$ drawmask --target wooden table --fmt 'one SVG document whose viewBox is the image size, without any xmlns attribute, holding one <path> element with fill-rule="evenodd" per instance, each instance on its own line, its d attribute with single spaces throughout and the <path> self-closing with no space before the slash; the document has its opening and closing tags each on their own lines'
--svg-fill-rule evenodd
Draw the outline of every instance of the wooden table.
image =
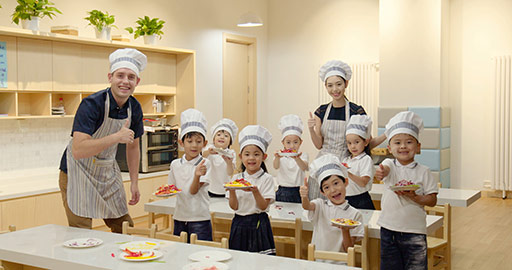
<svg viewBox="0 0 512 270">
<path fill-rule="evenodd" d="M 53 269 L 91 270 L 100 269 L 179 269 L 192 262 L 187 256 L 196 252 L 206 250 L 221 250 L 231 254 L 232 258 L 225 262 L 231 269 L 302 270 L 360 269 L 352 267 L 292 259 L 284 257 L 264 255 L 253 253 L 207 247 L 160 240 L 161 244 L 160 251 L 165 255 L 156 262 L 152 261 L 142 262 L 129 262 L 121 260 L 118 255 L 122 252 L 119 248 L 120 242 L 143 240 L 148 240 L 146 238 L 106 232 L 68 227 L 50 224 L 0 235 L 0 257 L 6 270 L 19 269 L 38 269 L 42 268 Z M 79 238 L 89 238 L 89 236 L 103 240 L 103 244 L 97 247 L 77 249 L 65 247 L 61 244 L 68 240 Z"/>
<path fill-rule="evenodd" d="M 303 224 L 303 238 L 302 249 L 305 249 L 311 238 L 313 226 L 307 217 L 307 212 L 302 208 L 301 204 L 296 203 L 276 202 L 270 206 L 269 215 L 272 219 L 281 220 L 294 221 L 296 217 L 301 217 Z M 371 269 L 378 269 L 380 261 L 380 226 L 377 224 L 381 211 L 375 210 L 360 210 L 363 216 L 363 223 L 368 224 L 369 238 L 369 251 L 370 265 Z M 176 197 L 166 199 L 144 204 L 145 211 L 154 213 L 173 214 L 176 202 Z M 224 198 L 210 198 L 210 212 L 214 212 L 216 216 L 227 218 L 232 218 L 235 212 L 229 207 L 228 200 Z M 432 234 L 442 227 L 443 222 L 443 218 L 439 216 L 427 215 L 427 233 Z"/>
<path fill-rule="evenodd" d="M 467 207 L 476 201 L 481 197 L 481 191 L 477 190 L 464 190 L 460 189 L 440 188 L 437 197 L 437 205 L 443 205 L 448 202 L 452 206 L 463 207 Z M 385 190 L 386 186 L 385 184 L 376 184 L 374 183 L 370 192 L 371 197 L 373 201 L 381 201 L 381 198 Z"/>
</svg>

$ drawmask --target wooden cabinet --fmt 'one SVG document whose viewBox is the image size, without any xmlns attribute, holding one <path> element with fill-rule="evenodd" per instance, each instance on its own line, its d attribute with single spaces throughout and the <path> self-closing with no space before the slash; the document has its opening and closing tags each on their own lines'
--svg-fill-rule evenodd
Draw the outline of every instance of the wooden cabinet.
<svg viewBox="0 0 512 270">
<path fill-rule="evenodd" d="M 123 42 L 108 41 L 49 33 L 37 32 L 14 28 L 0 27 L 0 41 L 6 42 L 7 68 L 7 88 L 0 88 L 0 119 L 16 119 L 40 117 L 50 118 L 63 116 L 52 115 L 51 108 L 57 105 L 61 97 L 63 101 L 67 117 L 73 116 L 81 100 L 91 94 L 109 86 L 107 75 L 109 71 L 109 56 L 115 49 L 128 47 L 138 49 L 148 57 L 148 66 L 141 74 L 141 80 L 133 95 L 140 101 L 145 116 L 168 116 L 172 125 L 180 121 L 173 118 L 184 110 L 195 106 L 195 52 L 191 50 L 175 49 L 156 46 L 132 44 Z M 159 100 L 163 105 L 160 110 L 154 107 L 154 100 Z"/>
</svg>

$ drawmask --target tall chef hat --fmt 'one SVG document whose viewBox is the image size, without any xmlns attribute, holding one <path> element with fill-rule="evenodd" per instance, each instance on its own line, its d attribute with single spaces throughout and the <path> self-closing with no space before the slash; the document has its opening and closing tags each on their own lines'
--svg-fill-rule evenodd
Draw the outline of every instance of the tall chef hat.
<svg viewBox="0 0 512 270">
<path fill-rule="evenodd" d="M 207 121 L 202 112 L 192 108 L 186 110 L 181 113 L 181 131 L 180 140 L 188 133 L 193 132 L 197 132 L 201 134 L 206 138 L 206 133 Z"/>
<path fill-rule="evenodd" d="M 367 139 L 370 137 L 372 121 L 370 117 L 366 115 L 354 115 L 352 116 L 351 116 L 347 125 L 346 134 L 346 135 L 351 134 L 355 134 L 365 139 Z"/>
<path fill-rule="evenodd" d="M 319 76 L 321 80 L 325 83 L 325 82 L 329 77 L 337 75 L 342 77 L 345 81 L 349 81 L 350 80 L 352 75 L 352 71 L 349 65 L 339 60 L 331 60 L 327 62 L 320 68 L 319 72 Z"/>
<path fill-rule="evenodd" d="M 241 130 L 239 134 L 239 139 L 240 149 L 242 150 L 245 146 L 250 145 L 255 145 L 260 147 L 265 153 L 272 140 L 272 136 L 269 131 L 265 128 L 259 125 L 250 125 Z"/>
<path fill-rule="evenodd" d="M 385 134 L 387 137 L 388 142 L 394 135 L 401 134 L 405 133 L 410 135 L 419 140 L 419 135 L 420 131 L 422 131 L 424 126 L 422 118 L 418 116 L 418 115 L 411 111 L 404 111 L 400 112 L 390 119 L 386 126 Z"/>
<path fill-rule="evenodd" d="M 110 54 L 109 58 L 110 64 L 110 73 L 114 73 L 118 69 L 123 68 L 127 68 L 135 72 L 139 77 L 139 73 L 144 70 L 147 64 L 147 59 L 146 55 L 135 49 L 129 48 L 119 49 Z"/>
<path fill-rule="evenodd" d="M 299 137 L 301 137 L 303 130 L 303 123 L 299 116 L 293 114 L 289 114 L 284 116 L 280 119 L 278 126 L 282 134 L 282 139 L 289 135 L 296 135 Z"/>
<path fill-rule="evenodd" d="M 333 175 L 343 176 L 346 180 L 348 175 L 346 167 L 342 165 L 338 157 L 334 155 L 329 153 L 321 156 L 316 159 L 311 163 L 309 167 L 310 175 L 316 178 L 320 186 L 323 179 L 327 177 Z"/>
<path fill-rule="evenodd" d="M 226 131 L 230 134 L 232 141 L 234 140 L 234 136 L 236 136 L 238 132 L 238 128 L 234 121 L 233 121 L 229 119 L 225 118 L 220 120 L 211 128 L 211 132 L 214 137 L 218 131 L 222 130 Z"/>
</svg>

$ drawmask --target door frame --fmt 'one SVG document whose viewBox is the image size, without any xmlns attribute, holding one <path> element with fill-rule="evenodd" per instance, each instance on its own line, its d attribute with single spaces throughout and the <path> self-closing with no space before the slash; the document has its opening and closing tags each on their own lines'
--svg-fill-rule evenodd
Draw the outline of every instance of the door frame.
<svg viewBox="0 0 512 270">
<path fill-rule="evenodd" d="M 227 60 L 226 57 L 226 43 L 235 43 L 249 46 L 248 47 L 248 85 L 249 89 L 248 100 L 248 112 L 249 118 L 248 120 L 250 124 L 257 124 L 257 58 L 256 59 L 257 52 L 257 43 L 256 38 L 243 36 L 234 34 L 223 33 L 223 95 L 224 93 L 226 82 L 229 78 L 226 73 L 224 68 L 226 65 Z M 223 110 L 223 118 L 225 116 Z"/>
</svg>

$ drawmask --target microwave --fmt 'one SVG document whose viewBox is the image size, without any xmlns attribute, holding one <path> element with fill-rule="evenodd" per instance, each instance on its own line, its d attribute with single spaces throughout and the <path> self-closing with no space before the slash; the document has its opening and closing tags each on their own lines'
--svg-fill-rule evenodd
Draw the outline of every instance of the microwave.
<svg viewBox="0 0 512 270">
<path fill-rule="evenodd" d="M 144 133 L 139 140 L 140 144 L 140 156 L 139 172 L 143 173 L 167 170 L 170 168 L 170 164 L 174 159 L 178 158 L 178 129 L 174 129 L 169 127 L 145 127 Z M 116 159 L 122 172 L 128 172 L 128 168 L 126 160 L 126 144 L 119 144 L 116 156 Z"/>
</svg>

